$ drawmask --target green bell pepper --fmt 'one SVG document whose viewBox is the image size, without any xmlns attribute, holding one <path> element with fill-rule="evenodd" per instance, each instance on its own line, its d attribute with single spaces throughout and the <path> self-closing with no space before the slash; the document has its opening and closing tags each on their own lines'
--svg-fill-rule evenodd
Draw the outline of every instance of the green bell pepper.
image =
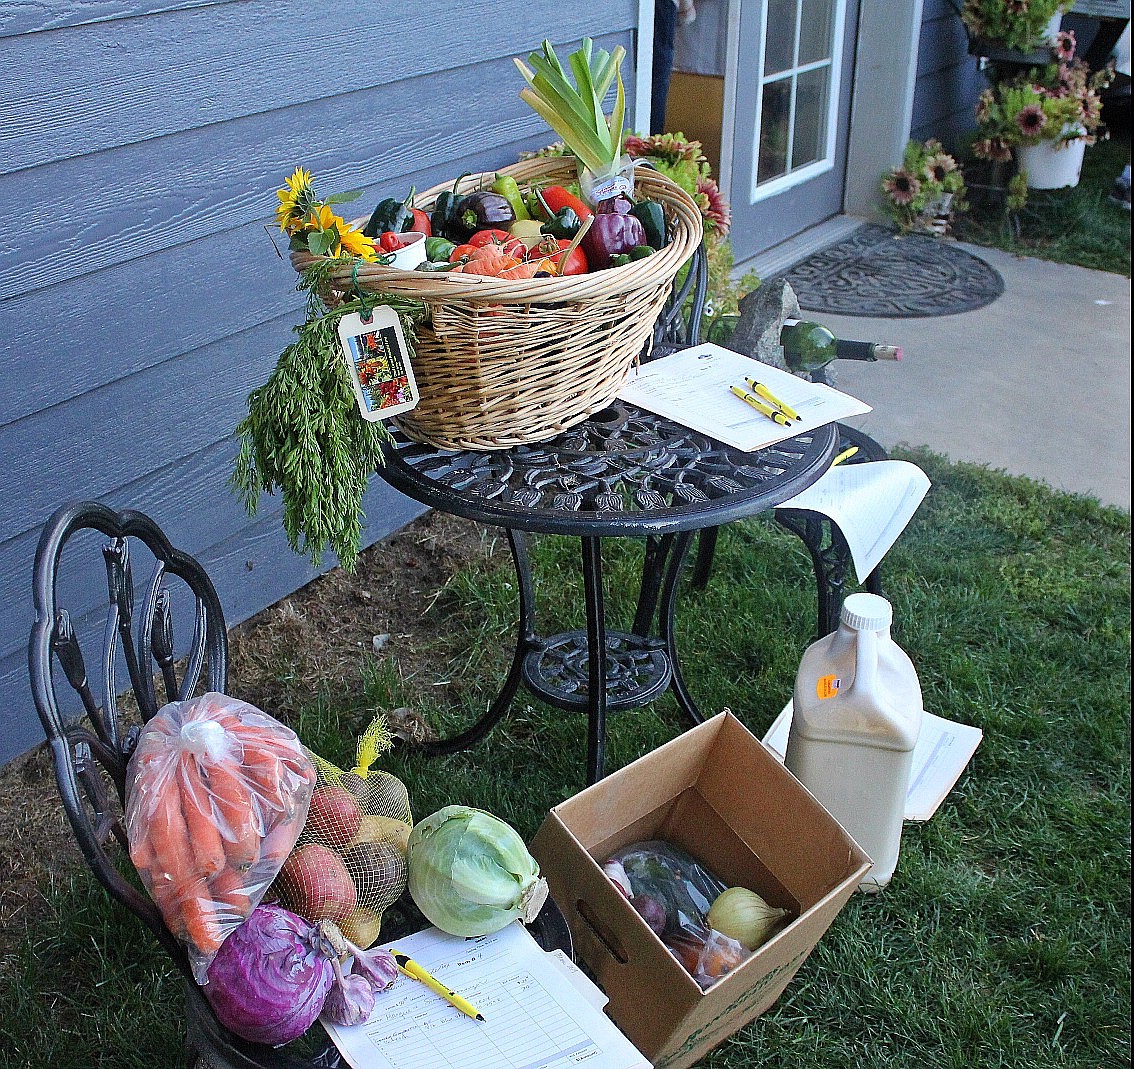
<svg viewBox="0 0 1134 1069">
<path fill-rule="evenodd" d="M 571 240 L 578 231 L 583 223 L 574 208 L 566 207 L 553 214 L 551 219 L 541 227 L 541 232 L 559 239 Z"/>
<path fill-rule="evenodd" d="M 664 211 L 661 205 L 655 201 L 641 200 L 632 207 L 630 213 L 641 221 L 645 230 L 648 244 L 652 249 L 660 249 L 667 243 Z"/>
<path fill-rule="evenodd" d="M 428 261 L 448 263 L 449 257 L 455 247 L 454 243 L 445 237 L 431 236 L 425 239 L 426 256 Z"/>
</svg>

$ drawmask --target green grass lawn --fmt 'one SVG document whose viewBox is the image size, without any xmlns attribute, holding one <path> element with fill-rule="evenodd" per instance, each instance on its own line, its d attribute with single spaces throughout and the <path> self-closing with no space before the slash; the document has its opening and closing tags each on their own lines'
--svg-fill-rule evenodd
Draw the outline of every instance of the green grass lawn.
<svg viewBox="0 0 1134 1069">
<path fill-rule="evenodd" d="M 884 566 L 885 587 L 895 610 L 894 635 L 918 667 L 928 710 L 984 729 L 984 739 L 967 771 L 930 823 L 907 826 L 897 875 L 884 894 L 854 897 L 774 1007 L 703 1060 L 707 1069 L 842 1069 L 846 1067 L 1098 1069 L 1129 1064 L 1130 956 L 1130 524 L 1127 512 L 919 451 L 900 454 L 926 469 L 934 488 Z M 84 877 L 51 891 L 52 912 L 25 947 L 16 974 L 5 976 L 0 995 L 0 1066 L 173 1066 L 179 1047 L 177 988 L 145 934 Z M 813 579 L 800 543 L 768 521 L 733 525 L 723 537 L 709 590 L 681 594 L 679 618 L 688 684 L 707 714 L 728 706 L 760 736 L 788 698 L 800 656 L 813 635 Z M 434 720 L 454 721 L 483 707 L 507 660 L 514 593 L 507 563 L 461 572 L 431 609 L 437 624 L 437 677 L 404 681 L 382 660 L 367 671 L 366 698 L 345 705 L 329 693 L 294 724 L 309 744 L 340 764 L 352 756 L 353 734 L 375 709 L 410 704 Z M 521 700 L 505 723 L 473 752 L 431 761 L 402 752 L 386 764 L 407 783 L 418 817 L 454 801 L 488 808 L 531 837 L 549 807 L 580 790 L 584 777 L 584 719 Z M 560 539 L 545 539 L 535 561 L 544 630 L 582 626 L 576 547 Z M 610 719 L 609 767 L 618 767 L 679 733 L 684 726 L 671 698 Z M 612 547 L 607 587 L 610 612 L 630 614 L 640 546 L 625 540 Z"/>
<path fill-rule="evenodd" d="M 1131 213 L 1107 200 L 1114 181 L 1131 158 L 1129 132 L 1116 130 L 1112 138 L 1087 148 L 1080 183 L 1072 189 L 1030 191 L 1025 207 L 1013 217 L 1000 211 L 975 211 L 959 220 L 955 235 L 961 240 L 1030 256 L 1131 276 Z"/>
</svg>

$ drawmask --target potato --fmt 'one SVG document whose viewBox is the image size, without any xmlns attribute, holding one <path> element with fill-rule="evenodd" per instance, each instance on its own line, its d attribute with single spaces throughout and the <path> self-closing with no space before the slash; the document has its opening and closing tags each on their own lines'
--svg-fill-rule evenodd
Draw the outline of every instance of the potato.
<svg viewBox="0 0 1134 1069">
<path fill-rule="evenodd" d="M 371 910 L 360 907 L 352 912 L 341 924 L 339 928 L 346 939 L 361 949 L 369 949 L 378 939 L 380 932 L 382 920 L 382 915 Z"/>
<path fill-rule="evenodd" d="M 409 824 L 395 818 L 377 815 L 363 815 L 359 827 L 350 844 L 352 846 L 362 842 L 379 843 L 389 843 L 398 847 L 401 853 L 405 854 L 411 829 Z"/>
</svg>

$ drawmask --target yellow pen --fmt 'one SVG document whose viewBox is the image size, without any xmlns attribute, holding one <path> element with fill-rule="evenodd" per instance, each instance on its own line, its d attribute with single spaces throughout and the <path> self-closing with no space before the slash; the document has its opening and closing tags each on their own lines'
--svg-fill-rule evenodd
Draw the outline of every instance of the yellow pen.
<svg viewBox="0 0 1134 1069">
<path fill-rule="evenodd" d="M 732 393 L 763 414 L 772 419 L 781 426 L 790 427 L 793 422 L 782 412 L 777 410 L 738 387 L 732 385 L 730 389 Z"/>
<path fill-rule="evenodd" d="M 745 378 L 747 385 L 759 396 L 784 413 L 790 419 L 802 421 L 802 417 L 793 409 L 784 402 L 780 400 L 765 386 L 752 378 Z"/>
<path fill-rule="evenodd" d="M 838 454 L 833 460 L 831 464 L 832 467 L 841 463 L 856 454 L 859 450 L 859 446 L 853 446 Z"/>
<path fill-rule="evenodd" d="M 431 990 L 444 998 L 462 1013 L 481 1022 L 486 1019 L 468 1001 L 438 980 L 418 963 L 406 955 L 395 950 L 390 950 L 399 971 L 405 975 L 422 983 Z"/>
</svg>

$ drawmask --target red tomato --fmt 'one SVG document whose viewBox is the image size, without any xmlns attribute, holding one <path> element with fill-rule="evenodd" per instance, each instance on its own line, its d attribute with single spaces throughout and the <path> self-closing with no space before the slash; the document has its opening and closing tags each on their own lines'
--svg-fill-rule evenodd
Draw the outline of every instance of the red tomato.
<svg viewBox="0 0 1134 1069">
<path fill-rule="evenodd" d="M 450 254 L 449 259 L 449 263 L 456 263 L 462 260 L 466 260 L 471 258 L 472 255 L 478 247 L 468 243 L 455 246 Z"/>
<path fill-rule="evenodd" d="M 380 235 L 379 244 L 384 251 L 390 252 L 402 249 L 404 244 L 398 233 L 388 231 Z"/>
<path fill-rule="evenodd" d="M 431 224 L 429 215 L 425 211 L 415 208 L 412 209 L 413 219 L 413 224 L 411 228 L 413 231 L 423 233 L 427 237 L 432 236 Z"/>
</svg>

